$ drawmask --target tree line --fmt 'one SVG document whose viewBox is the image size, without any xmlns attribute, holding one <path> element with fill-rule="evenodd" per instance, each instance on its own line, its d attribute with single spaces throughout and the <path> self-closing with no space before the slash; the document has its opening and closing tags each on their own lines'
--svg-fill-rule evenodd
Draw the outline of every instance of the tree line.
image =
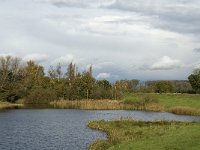
<svg viewBox="0 0 200 150">
<path fill-rule="evenodd" d="M 0 100 L 5 101 L 14 102 L 19 99 L 24 99 L 26 103 L 47 103 L 53 100 L 68 100 L 91 99 L 120 99 L 123 93 L 138 92 L 144 92 L 167 93 L 174 92 L 181 93 L 194 92 L 198 92 L 200 88 L 200 78 L 199 76 L 200 72 L 197 71 L 193 74 L 189 76 L 189 81 L 151 81 L 141 82 L 135 79 L 133 80 L 119 80 L 114 83 L 111 83 L 107 80 L 97 80 L 93 77 L 92 72 L 92 65 L 88 69 L 82 72 L 79 72 L 78 68 L 75 64 L 71 63 L 65 68 L 63 69 L 59 63 L 56 67 L 50 66 L 48 73 L 45 74 L 44 67 L 38 64 L 33 61 L 29 61 L 24 64 L 21 59 L 16 57 L 7 56 L 5 57 L 0 57 Z"/>
</svg>

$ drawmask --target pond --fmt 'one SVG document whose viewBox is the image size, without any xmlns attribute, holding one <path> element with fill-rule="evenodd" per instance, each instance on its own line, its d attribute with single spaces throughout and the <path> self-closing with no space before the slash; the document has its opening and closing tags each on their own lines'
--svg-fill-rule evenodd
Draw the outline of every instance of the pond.
<svg viewBox="0 0 200 150">
<path fill-rule="evenodd" d="M 190 121 L 200 122 L 200 117 L 188 116 L 184 116 L 176 115 L 168 113 L 152 112 L 136 111 L 114 110 L 108 111 L 91 111 L 85 110 L 63 109 L 21 109 L 17 110 L 13 110 L 2 112 L 0 114 L 0 150 L 58 150 L 84 150 L 88 149 L 89 144 L 98 139 L 103 139 L 107 138 L 105 134 L 88 128 L 87 125 L 90 120 L 98 120 L 103 119 L 107 120 L 123 118 L 132 118 L 138 120 L 148 121 L 163 120 Z"/>
</svg>

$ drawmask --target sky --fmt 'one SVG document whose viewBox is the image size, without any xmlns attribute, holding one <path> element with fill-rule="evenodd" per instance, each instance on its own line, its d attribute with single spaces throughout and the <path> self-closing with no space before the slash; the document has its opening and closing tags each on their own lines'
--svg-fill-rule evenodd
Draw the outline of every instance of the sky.
<svg viewBox="0 0 200 150">
<path fill-rule="evenodd" d="M 185 80 L 191 74 L 193 70 L 200 67 L 200 0 L 0 0 L 0 56 L 10 55 L 19 57 L 24 61 L 32 60 L 44 66 L 47 71 L 50 66 L 56 66 L 59 62 L 65 68 L 71 62 L 76 63 L 81 71 L 87 69 L 91 64 L 93 67 L 93 74 L 98 79 L 106 79 L 112 81 L 123 79 L 156 80 Z"/>
</svg>

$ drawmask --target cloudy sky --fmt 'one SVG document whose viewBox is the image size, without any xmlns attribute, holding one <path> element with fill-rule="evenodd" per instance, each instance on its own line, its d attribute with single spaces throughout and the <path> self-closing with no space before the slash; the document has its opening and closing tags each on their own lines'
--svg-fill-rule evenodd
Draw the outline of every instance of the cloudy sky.
<svg viewBox="0 0 200 150">
<path fill-rule="evenodd" d="M 85 69 L 92 63 L 94 71 L 94 76 L 99 79 L 117 80 L 118 79 L 138 79 L 142 80 L 169 79 L 187 79 L 188 75 L 196 68 L 200 67 L 200 0 L 102 0 L 0 0 L 0 56 L 11 55 L 18 56 L 25 60 L 33 60 L 45 66 L 46 70 L 51 65 L 55 65 L 60 62 L 64 68 L 68 63 L 72 61 L 78 65 L 81 70 Z"/>
</svg>

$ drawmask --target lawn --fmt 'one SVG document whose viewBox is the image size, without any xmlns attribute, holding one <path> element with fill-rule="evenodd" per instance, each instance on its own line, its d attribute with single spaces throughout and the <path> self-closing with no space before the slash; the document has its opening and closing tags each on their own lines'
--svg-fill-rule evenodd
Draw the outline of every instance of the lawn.
<svg viewBox="0 0 200 150">
<path fill-rule="evenodd" d="M 200 95 L 198 94 L 164 94 L 146 93 L 137 93 L 135 94 L 124 94 L 123 99 L 124 100 L 130 100 L 135 101 L 143 99 L 145 97 L 150 96 L 156 99 L 161 104 L 167 107 L 182 106 L 187 106 L 191 107 L 198 108 L 200 109 Z"/>
<path fill-rule="evenodd" d="M 113 150 L 200 150 L 200 145 L 199 141 L 200 137 L 200 123 L 175 122 L 167 122 L 163 121 L 157 122 L 141 122 L 130 120 L 109 121 L 105 121 L 96 121 L 90 122 L 88 126 L 93 129 L 101 130 L 106 132 L 108 136 L 108 140 L 99 140 L 95 142 L 90 146 L 90 150 L 106 150 L 104 149 Z"/>
<path fill-rule="evenodd" d="M 137 93 L 133 94 L 124 94 L 122 99 L 123 99 L 124 102 L 137 102 L 141 101 L 146 97 L 151 97 L 149 98 L 155 100 L 157 104 L 164 107 L 164 111 L 172 112 L 174 113 L 181 114 L 196 115 L 200 115 L 200 95 L 198 94 L 164 94 L 146 93 Z"/>
</svg>

